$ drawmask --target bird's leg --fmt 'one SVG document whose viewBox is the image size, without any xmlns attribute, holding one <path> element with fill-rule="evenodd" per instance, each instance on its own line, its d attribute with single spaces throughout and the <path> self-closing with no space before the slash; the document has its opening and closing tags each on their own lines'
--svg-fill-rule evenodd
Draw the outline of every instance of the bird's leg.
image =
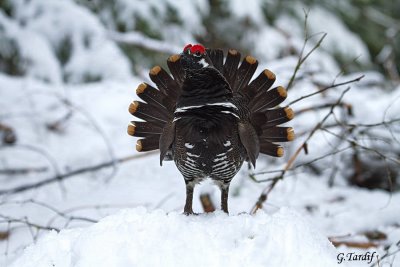
<svg viewBox="0 0 400 267">
<path fill-rule="evenodd" d="M 229 183 L 227 184 L 223 184 L 220 186 L 221 192 L 221 208 L 225 213 L 229 213 L 228 210 L 228 203 L 229 187 Z"/>
<path fill-rule="evenodd" d="M 192 204 L 193 198 L 193 192 L 194 186 L 192 183 L 188 182 L 186 182 L 186 201 L 184 209 L 184 214 L 187 215 L 193 214 Z"/>
</svg>

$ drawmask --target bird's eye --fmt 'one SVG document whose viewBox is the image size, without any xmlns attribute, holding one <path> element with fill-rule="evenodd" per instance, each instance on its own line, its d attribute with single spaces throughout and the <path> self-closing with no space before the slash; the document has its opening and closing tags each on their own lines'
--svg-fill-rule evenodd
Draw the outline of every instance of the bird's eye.
<svg viewBox="0 0 400 267">
<path fill-rule="evenodd" d="M 202 54 L 198 51 L 193 54 L 193 55 L 197 57 L 201 57 Z"/>
</svg>

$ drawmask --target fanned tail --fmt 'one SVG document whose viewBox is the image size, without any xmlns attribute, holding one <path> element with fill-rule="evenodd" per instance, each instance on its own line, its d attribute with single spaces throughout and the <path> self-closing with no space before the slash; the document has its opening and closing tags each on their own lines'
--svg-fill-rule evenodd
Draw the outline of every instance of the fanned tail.
<svg viewBox="0 0 400 267">
<path fill-rule="evenodd" d="M 244 140 L 244 143 L 259 146 L 259 153 L 279 157 L 283 155 L 283 148 L 274 142 L 285 142 L 292 141 L 295 137 L 293 128 L 278 126 L 289 121 L 295 116 L 290 107 L 280 106 L 287 96 L 286 90 L 281 86 L 271 88 L 276 78 L 274 73 L 267 69 L 263 70 L 256 78 L 252 80 L 258 66 L 258 62 L 253 56 L 245 56 L 241 62 L 241 54 L 236 50 L 230 48 L 224 61 L 224 52 L 220 49 L 207 49 L 207 54 L 216 69 L 222 74 L 229 84 L 235 96 L 243 97 L 246 108 L 250 113 L 246 127 L 252 127 L 251 134 L 246 133 L 246 129 L 242 131 L 242 138 L 258 138 L 257 143 L 250 140 Z M 128 134 L 142 138 L 137 141 L 136 150 L 141 151 L 148 151 L 160 149 L 160 139 L 168 141 L 168 132 L 173 119 L 177 101 L 181 93 L 181 88 L 184 78 L 184 72 L 180 62 L 181 56 L 177 54 L 169 57 L 167 63 L 171 75 L 160 66 L 156 66 L 151 69 L 149 74 L 156 87 L 143 83 L 138 86 L 136 92 L 141 101 L 133 101 L 129 108 L 129 113 L 144 121 L 132 121 L 128 127 Z M 258 149 L 252 148 L 255 152 L 258 156 Z M 163 154 L 167 153 L 163 147 Z M 254 157 L 250 160 L 255 162 Z M 167 132 L 166 136 L 162 135 Z"/>
</svg>

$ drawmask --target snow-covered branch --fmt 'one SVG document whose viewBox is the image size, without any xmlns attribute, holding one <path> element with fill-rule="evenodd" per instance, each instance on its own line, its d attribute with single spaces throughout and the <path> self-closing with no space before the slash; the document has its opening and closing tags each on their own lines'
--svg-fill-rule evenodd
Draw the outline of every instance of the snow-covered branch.
<svg viewBox="0 0 400 267">
<path fill-rule="evenodd" d="M 168 43 L 164 41 L 153 39 L 139 32 L 131 32 L 125 33 L 113 32 L 109 32 L 108 35 L 110 39 L 119 43 L 127 44 L 147 49 L 153 51 L 171 54 L 175 54 L 179 52 L 181 48 L 172 43 Z"/>
</svg>

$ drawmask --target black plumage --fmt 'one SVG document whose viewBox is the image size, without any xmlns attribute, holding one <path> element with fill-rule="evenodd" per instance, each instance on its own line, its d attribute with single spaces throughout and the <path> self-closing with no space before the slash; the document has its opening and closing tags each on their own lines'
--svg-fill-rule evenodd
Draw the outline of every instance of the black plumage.
<svg viewBox="0 0 400 267">
<path fill-rule="evenodd" d="M 163 160 L 172 159 L 183 176 L 186 184 L 186 203 L 184 209 L 185 214 L 193 213 L 192 207 L 193 189 L 195 184 L 208 177 L 214 180 L 221 190 L 221 209 L 228 213 L 228 195 L 230 182 L 239 170 L 243 162 L 247 160 L 255 166 L 259 153 L 279 157 L 283 155 L 283 148 L 273 142 L 286 142 L 295 139 L 292 127 L 276 127 L 294 118 L 291 108 L 278 106 L 287 98 L 286 90 L 279 86 L 269 90 L 275 80 L 275 76 L 270 70 L 264 70 L 251 82 L 259 62 L 251 56 L 246 56 L 240 64 L 241 54 L 233 49 L 229 50 L 225 62 L 223 51 L 219 49 L 206 49 L 200 45 L 187 45 L 181 54 L 169 57 L 167 61 L 172 77 L 158 65 L 150 70 L 150 78 L 156 84 L 157 88 L 144 83 L 138 86 L 137 95 L 145 102 L 135 101 L 129 107 L 130 113 L 143 121 L 133 121 L 128 127 L 128 134 L 139 137 L 136 148 L 139 152 L 160 149 L 160 165 Z"/>
</svg>

